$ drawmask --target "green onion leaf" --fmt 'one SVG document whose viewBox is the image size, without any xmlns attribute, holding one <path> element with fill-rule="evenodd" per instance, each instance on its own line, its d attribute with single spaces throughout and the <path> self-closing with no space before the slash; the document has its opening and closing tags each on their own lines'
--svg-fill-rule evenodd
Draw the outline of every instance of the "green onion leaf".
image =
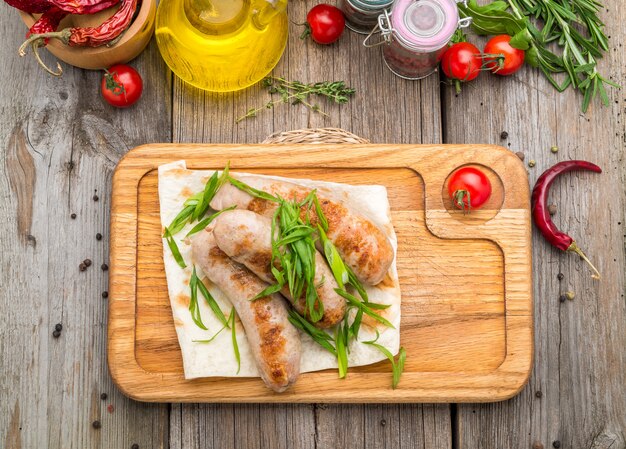
<svg viewBox="0 0 626 449">
<path fill-rule="evenodd" d="M 328 230 L 328 222 L 324 214 L 323 213 L 319 200 L 316 194 L 314 194 L 313 199 L 313 201 L 315 206 L 317 217 L 318 215 L 319 222 L 323 230 L 327 232 Z"/>
<path fill-rule="evenodd" d="M 198 343 L 211 343 L 222 331 L 228 327 L 227 325 L 224 325 L 220 330 L 216 332 L 213 336 L 208 339 L 204 340 L 192 340 L 193 342 Z"/>
<path fill-rule="evenodd" d="M 208 330 L 206 326 L 202 322 L 200 310 L 198 303 L 197 296 L 198 278 L 196 272 L 195 266 L 194 266 L 192 274 L 190 281 L 191 297 L 189 306 L 189 310 L 191 314 L 192 319 L 197 326 L 204 330 Z"/>
<path fill-rule="evenodd" d="M 333 339 L 329 334 L 322 330 L 317 328 L 299 314 L 294 309 L 290 309 L 288 318 L 291 324 L 311 337 L 314 341 L 332 354 L 337 358 L 337 352 L 332 343 Z"/>
<path fill-rule="evenodd" d="M 401 375 L 403 371 L 406 358 L 406 352 L 404 348 L 400 347 L 397 361 L 395 360 L 393 355 L 388 349 L 381 345 L 377 343 L 378 338 L 379 340 L 380 335 L 378 331 L 376 331 L 376 339 L 369 341 L 364 341 L 363 344 L 371 345 L 377 349 L 391 362 L 392 368 L 392 388 L 395 389 L 399 383 Z"/>
<path fill-rule="evenodd" d="M 167 228 L 172 236 L 180 232 L 189 220 L 192 214 L 195 209 L 195 205 L 187 205 L 174 219 L 171 223 Z"/>
<path fill-rule="evenodd" d="M 197 280 L 197 286 L 205 299 L 207 303 L 218 319 L 222 324 L 227 326 L 228 324 L 226 317 L 214 298 L 210 293 L 204 283 L 196 276 Z M 195 274 L 195 266 L 194 268 L 194 276 Z"/>
<path fill-rule="evenodd" d="M 228 180 L 232 185 L 241 190 L 249 194 L 254 197 L 263 199 L 274 202 L 278 202 L 279 200 L 278 198 L 268 193 L 254 188 L 248 185 L 243 182 L 233 178 L 229 176 Z"/>
<path fill-rule="evenodd" d="M 229 319 L 231 330 L 231 335 L 234 353 L 237 361 L 238 366 L 237 371 L 238 375 L 240 371 L 241 363 L 240 354 L 238 345 L 236 333 L 235 318 L 235 308 L 233 307 L 230 314 Z"/>
<path fill-rule="evenodd" d="M 348 328 L 347 323 L 340 323 L 335 331 L 335 343 L 337 354 L 338 369 L 339 373 L 339 378 L 345 378 L 347 374 L 348 364 L 347 346 L 348 344 L 347 337 L 348 335 L 347 330 Z"/>
<path fill-rule="evenodd" d="M 282 285 L 278 283 L 269 286 L 250 299 L 250 301 L 255 301 L 262 298 L 269 296 L 278 292 L 282 289 Z"/>
<path fill-rule="evenodd" d="M 188 237 L 197 233 L 203 230 L 216 218 L 221 214 L 225 212 L 234 210 L 238 206 L 234 205 L 227 208 L 223 209 L 207 217 L 202 220 L 195 226 L 189 231 L 185 237 Z"/>
<path fill-rule="evenodd" d="M 374 312 L 372 309 L 384 309 L 390 306 L 386 305 L 368 302 L 367 303 L 360 301 L 355 297 L 344 290 L 338 289 L 334 289 L 338 294 L 348 300 L 349 304 L 364 312 L 363 313 L 367 315 L 386 326 L 391 328 L 395 328 L 392 323 L 383 317 Z"/>
<path fill-rule="evenodd" d="M 166 226 L 164 233 L 164 237 L 178 265 L 182 268 L 186 268 L 186 265 L 177 245 L 169 229 Z"/>
<path fill-rule="evenodd" d="M 333 243 L 328 238 L 321 225 L 318 225 L 318 232 L 324 249 L 324 253 L 327 261 L 339 288 L 345 289 L 345 284 L 349 282 L 349 273 L 346 266 Z"/>
</svg>

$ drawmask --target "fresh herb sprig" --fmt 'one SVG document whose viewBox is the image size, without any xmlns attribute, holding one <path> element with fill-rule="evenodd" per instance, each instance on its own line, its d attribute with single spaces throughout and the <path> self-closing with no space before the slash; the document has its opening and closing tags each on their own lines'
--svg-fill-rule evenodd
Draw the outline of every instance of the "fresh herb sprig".
<svg viewBox="0 0 626 449">
<path fill-rule="evenodd" d="M 228 326 L 228 322 L 223 312 L 203 282 L 197 275 L 196 269 L 194 265 L 189 285 L 191 292 L 191 298 L 189 308 L 192 314 L 192 318 L 198 327 L 208 330 L 202 321 L 198 301 L 198 289 L 206 301 L 206 302 L 220 322 L 224 325 Z"/>
<path fill-rule="evenodd" d="M 229 178 L 229 161 L 219 177 L 218 172 L 214 172 L 205 185 L 204 190 L 193 195 L 183 203 L 183 208 L 172 221 L 169 226 L 165 226 L 163 235 L 178 265 L 182 268 L 186 268 L 186 264 L 174 239 L 174 235 L 181 231 L 187 223 L 191 223 L 204 217 L 208 210 L 210 202 L 221 187 Z M 204 219 L 189 232 L 187 236 L 191 235 L 205 228 L 221 211 L 211 217 Z M 205 225 L 201 227 L 202 223 L 206 223 Z"/>
<path fill-rule="evenodd" d="M 608 40 L 603 30 L 604 25 L 598 16 L 598 11 L 602 8 L 602 4 L 596 0 L 497 0 L 479 7 L 477 0 L 470 0 L 466 5 L 459 2 L 458 6 L 463 16 L 472 18 L 472 28 L 477 34 L 485 35 L 508 34 L 512 36 L 510 45 L 526 51 L 526 63 L 539 68 L 553 86 L 561 93 L 569 87 L 579 90 L 583 94 L 582 111 L 586 112 L 591 101 L 599 95 L 603 104 L 608 105 L 609 101 L 605 85 L 620 87 L 601 75 L 597 69 L 597 61 L 608 48 Z M 556 53 L 547 48 L 552 41 L 561 49 Z M 563 74 L 564 78 L 561 83 L 554 78 L 558 74 Z M 579 27 L 585 29 L 582 33 L 578 31 Z"/>
<path fill-rule="evenodd" d="M 346 86 L 344 81 L 327 82 L 327 81 L 307 84 L 299 81 L 289 81 L 281 77 L 268 76 L 261 83 L 262 87 L 266 88 L 270 94 L 278 94 L 280 98 L 271 100 L 264 105 L 260 107 L 249 109 L 246 114 L 236 119 L 237 124 L 238 123 L 248 118 L 255 117 L 263 110 L 273 109 L 276 105 L 284 103 L 289 103 L 293 105 L 301 104 L 312 111 L 320 114 L 324 116 L 329 116 L 321 110 L 320 106 L 311 102 L 311 97 L 316 97 L 325 98 L 333 102 L 340 104 L 347 103 L 351 97 L 355 94 L 356 89 Z"/>
<path fill-rule="evenodd" d="M 237 363 L 237 374 L 239 374 L 241 365 L 241 360 L 239 348 L 237 340 L 235 319 L 236 313 L 234 306 L 231 310 L 228 320 L 229 326 L 231 329 L 231 337 L 233 348 L 234 353 Z"/>
<path fill-rule="evenodd" d="M 375 339 L 370 341 L 364 341 L 363 343 L 374 347 L 380 351 L 390 362 L 392 366 L 392 388 L 394 389 L 398 386 L 402 372 L 403 372 L 406 358 L 406 352 L 404 348 L 400 347 L 396 361 L 393 355 L 388 349 L 381 345 L 377 343 L 380 335 L 377 329 Z"/>
</svg>

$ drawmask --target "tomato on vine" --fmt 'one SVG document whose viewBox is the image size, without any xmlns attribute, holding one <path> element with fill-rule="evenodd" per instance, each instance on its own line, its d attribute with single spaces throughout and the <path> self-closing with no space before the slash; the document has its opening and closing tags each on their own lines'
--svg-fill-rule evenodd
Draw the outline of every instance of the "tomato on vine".
<svg viewBox="0 0 626 449">
<path fill-rule="evenodd" d="M 474 80 L 479 74 L 481 70 L 483 61 L 481 52 L 477 47 L 470 43 L 466 42 L 457 42 L 448 48 L 444 53 L 441 60 L 441 66 L 444 73 L 447 77 L 455 82 L 457 94 L 460 92 L 460 83 Z"/>
<path fill-rule="evenodd" d="M 525 54 L 523 50 L 515 48 L 510 45 L 511 36 L 507 35 L 499 35 L 491 38 L 487 43 L 484 49 L 485 66 L 495 74 L 504 76 L 513 74 L 521 68 L 524 62 Z"/>
</svg>

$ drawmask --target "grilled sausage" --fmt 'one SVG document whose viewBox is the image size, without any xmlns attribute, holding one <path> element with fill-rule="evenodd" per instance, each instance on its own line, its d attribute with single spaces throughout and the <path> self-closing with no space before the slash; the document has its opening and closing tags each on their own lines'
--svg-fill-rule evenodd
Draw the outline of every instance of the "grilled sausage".
<svg viewBox="0 0 626 449">
<path fill-rule="evenodd" d="M 252 301 L 249 300 L 268 286 L 246 268 L 230 259 L 217 245 L 212 230 L 206 230 L 197 234 L 192 243 L 193 260 L 213 283 L 229 298 L 235 308 L 243 326 L 250 346 L 263 380 L 268 387 L 277 392 L 281 392 L 295 382 L 300 372 L 301 344 L 298 331 L 288 320 L 288 307 L 284 299 L 278 294 Z"/>
<path fill-rule="evenodd" d="M 234 210 L 219 216 L 214 223 L 214 234 L 218 247 L 236 261 L 244 265 L 264 281 L 273 284 L 275 280 L 271 272 L 272 251 L 271 238 L 271 219 L 247 210 Z M 322 318 L 314 324 L 320 328 L 328 328 L 338 323 L 344 316 L 346 309 L 346 301 L 334 291 L 338 286 L 329 267 L 320 253 L 315 250 L 315 283 L 318 296 L 323 306 L 324 312 Z M 305 314 L 306 308 L 306 302 L 304 297 L 294 302 L 289 293 L 289 289 L 286 285 L 282 291 L 283 295 L 290 299 L 299 313 Z"/>
<path fill-rule="evenodd" d="M 322 210 L 328 222 L 328 229 L 327 236 L 334 244 L 345 263 L 350 267 L 361 282 L 371 285 L 375 285 L 382 281 L 389 269 L 394 259 L 393 247 L 383 232 L 369 220 L 351 211 L 341 204 L 318 195 Z M 244 192 L 227 182 L 217 193 L 210 204 L 213 209 L 218 210 L 234 205 L 239 209 L 247 209 L 265 216 L 271 216 L 276 208 L 276 204 L 270 201 L 254 197 Z M 311 189 L 291 183 L 253 176 L 245 177 L 243 181 L 252 187 L 291 200 L 295 199 L 301 201 L 310 193 Z M 318 221 L 316 213 L 309 213 L 311 222 L 315 227 Z"/>
</svg>

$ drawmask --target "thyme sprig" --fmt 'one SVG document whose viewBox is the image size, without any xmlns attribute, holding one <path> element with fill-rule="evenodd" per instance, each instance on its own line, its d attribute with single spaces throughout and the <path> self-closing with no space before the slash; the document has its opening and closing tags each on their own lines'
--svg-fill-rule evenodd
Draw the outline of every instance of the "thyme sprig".
<svg viewBox="0 0 626 449">
<path fill-rule="evenodd" d="M 281 77 L 269 76 L 262 81 L 261 86 L 267 89 L 270 94 L 277 94 L 280 98 L 270 100 L 263 106 L 249 109 L 245 115 L 237 118 L 236 124 L 248 118 L 255 117 L 263 110 L 272 109 L 278 104 L 289 103 L 293 105 L 301 104 L 312 111 L 320 114 L 324 116 L 329 116 L 325 112 L 321 110 L 320 105 L 311 103 L 311 97 L 315 97 L 324 98 L 338 104 L 343 104 L 348 102 L 351 97 L 355 94 L 356 89 L 346 86 L 345 81 L 338 81 L 332 82 L 326 81 L 306 84 L 299 81 L 289 81 Z"/>
</svg>

